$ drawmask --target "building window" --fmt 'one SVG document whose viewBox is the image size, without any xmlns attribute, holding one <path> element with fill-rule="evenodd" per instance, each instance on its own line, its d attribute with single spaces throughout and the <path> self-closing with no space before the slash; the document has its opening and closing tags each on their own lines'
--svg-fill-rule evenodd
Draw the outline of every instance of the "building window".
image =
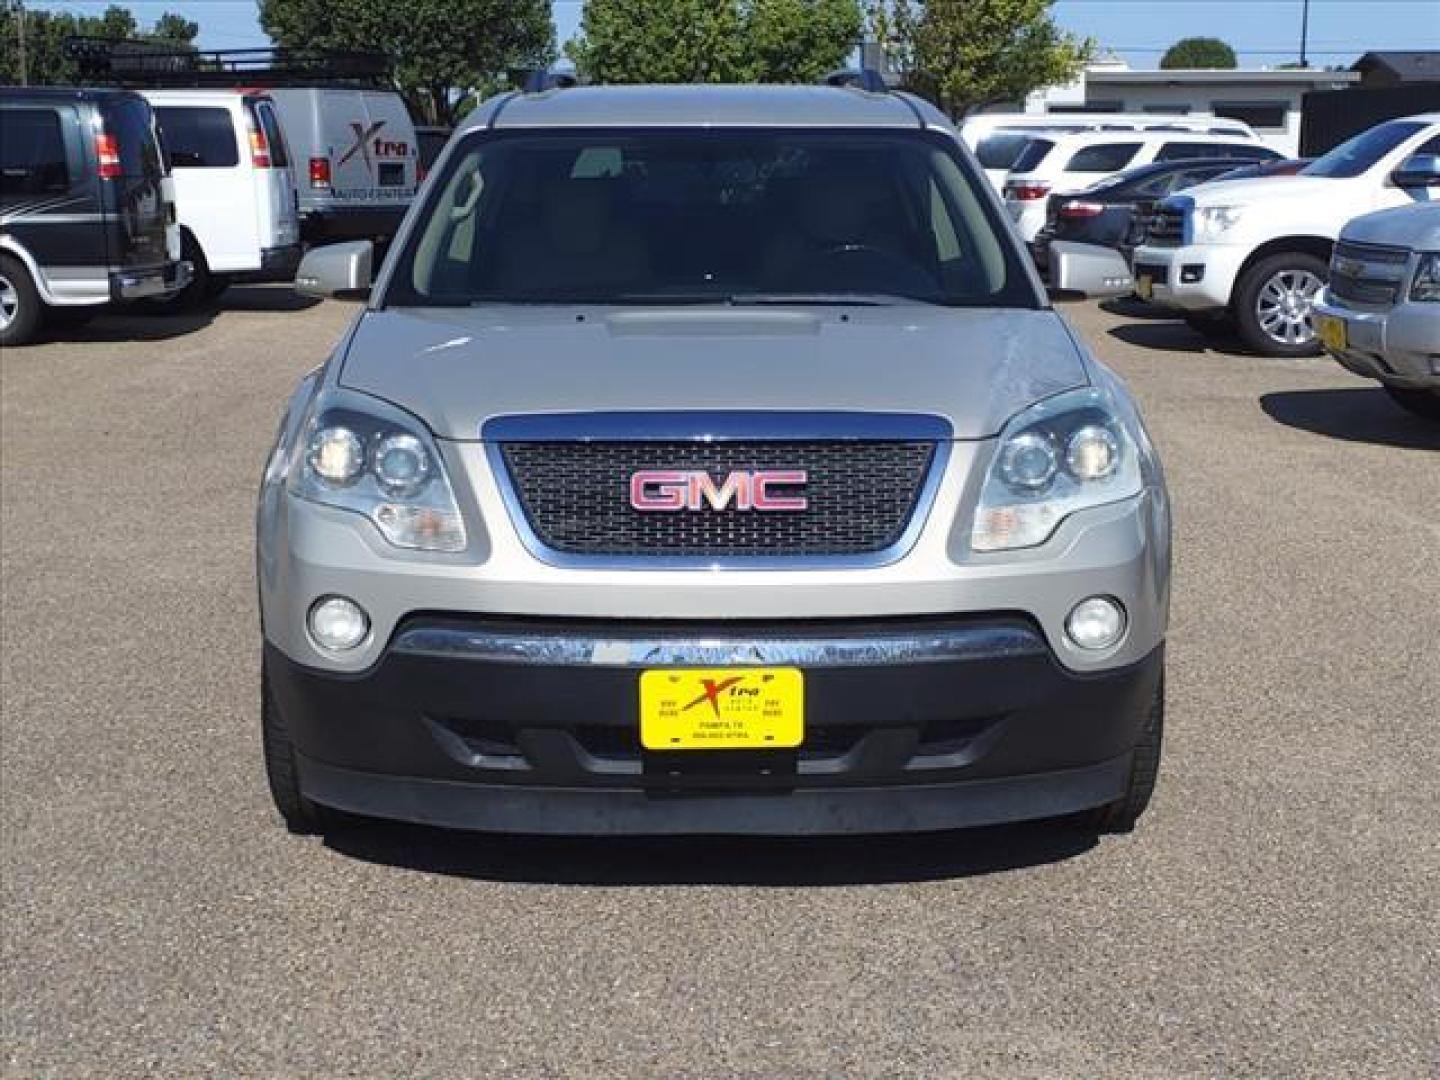
<svg viewBox="0 0 1440 1080">
<path fill-rule="evenodd" d="M 1212 103 L 1212 111 L 1218 117 L 1242 121 L 1254 128 L 1285 129 L 1290 109 L 1289 102 L 1235 102 L 1217 101 Z"/>
</svg>

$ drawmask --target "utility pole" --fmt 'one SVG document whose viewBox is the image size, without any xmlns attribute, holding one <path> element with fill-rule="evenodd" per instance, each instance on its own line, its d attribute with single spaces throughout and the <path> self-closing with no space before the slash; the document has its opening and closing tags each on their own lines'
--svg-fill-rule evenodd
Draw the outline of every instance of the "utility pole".
<svg viewBox="0 0 1440 1080">
<path fill-rule="evenodd" d="M 17 30 L 18 40 L 17 44 L 19 85 L 24 86 L 28 85 L 26 12 L 24 0 L 17 0 Z"/>
<path fill-rule="evenodd" d="M 1307 56 L 1308 36 L 1308 21 L 1310 0 L 1303 0 L 1302 17 L 1302 28 L 1299 65 L 1303 70 L 1309 67 Z"/>
</svg>

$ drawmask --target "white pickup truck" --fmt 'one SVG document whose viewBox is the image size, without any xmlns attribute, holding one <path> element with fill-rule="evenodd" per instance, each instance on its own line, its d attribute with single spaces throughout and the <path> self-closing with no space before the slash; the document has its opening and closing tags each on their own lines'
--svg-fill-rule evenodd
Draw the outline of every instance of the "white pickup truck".
<svg viewBox="0 0 1440 1080">
<path fill-rule="evenodd" d="M 1202 331 L 1235 329 L 1248 347 L 1267 356 L 1318 355 L 1322 348 L 1312 324 L 1312 307 L 1326 283 L 1333 245 L 1347 221 L 1364 213 L 1440 198 L 1440 178 L 1433 159 L 1440 154 L 1440 112 L 1387 121 L 1368 130 L 1314 161 L 1296 176 L 1215 182 L 1163 200 L 1152 222 L 1146 242 L 1134 254 L 1135 291 L 1144 299 L 1184 312 L 1189 323 Z"/>
</svg>

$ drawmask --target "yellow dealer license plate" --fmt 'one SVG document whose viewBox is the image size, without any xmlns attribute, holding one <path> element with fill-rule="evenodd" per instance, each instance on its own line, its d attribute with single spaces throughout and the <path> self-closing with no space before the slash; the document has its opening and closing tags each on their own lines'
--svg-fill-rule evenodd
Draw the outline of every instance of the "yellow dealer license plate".
<svg viewBox="0 0 1440 1080">
<path fill-rule="evenodd" d="M 1153 283 L 1152 278 L 1148 275 L 1143 274 L 1138 276 L 1135 281 L 1135 293 L 1143 300 L 1150 301 L 1153 296 Z"/>
<path fill-rule="evenodd" d="M 1348 335 L 1345 321 L 1333 316 L 1317 314 L 1315 318 L 1316 331 L 1324 346 L 1332 350 L 1345 350 L 1348 346 Z"/>
<path fill-rule="evenodd" d="M 709 669 L 663 669 L 642 671 L 640 682 L 640 737 L 644 748 L 659 751 L 790 748 L 799 747 L 804 737 L 804 677 L 799 669 L 746 667 Z"/>
</svg>

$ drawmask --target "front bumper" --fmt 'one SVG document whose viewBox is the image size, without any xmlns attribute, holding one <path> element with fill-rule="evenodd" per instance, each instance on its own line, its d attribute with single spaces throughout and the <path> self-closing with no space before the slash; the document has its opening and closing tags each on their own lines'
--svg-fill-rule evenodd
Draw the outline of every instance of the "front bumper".
<svg viewBox="0 0 1440 1080">
<path fill-rule="evenodd" d="M 815 834 L 943 829 L 1062 815 L 1114 801 L 1125 793 L 1132 750 L 1143 730 L 1163 667 L 1163 644 L 1133 664 L 1092 675 L 1077 675 L 1058 664 L 1035 624 L 1024 617 L 990 614 L 941 619 L 682 626 L 418 616 L 405 620 L 371 670 L 353 676 L 298 665 L 267 643 L 265 664 L 275 703 L 294 740 L 302 790 L 314 801 L 351 812 L 443 826 L 535 833 L 600 834 L 638 833 Z M 643 669 L 721 663 L 795 663 L 806 671 L 806 736 L 799 751 L 655 753 L 641 750 L 638 733 L 638 674 Z"/>
<path fill-rule="evenodd" d="M 193 278 L 193 265 L 188 261 L 176 261 L 149 268 L 115 271 L 110 274 L 110 290 L 112 301 L 125 302 L 149 298 L 163 298 L 174 294 L 185 288 Z"/>
<path fill-rule="evenodd" d="M 1365 311 L 1338 305 L 1328 294 L 1315 305 L 1316 315 L 1337 319 L 1344 323 L 1346 347 L 1341 349 L 1326 348 L 1336 360 L 1355 374 L 1403 389 L 1440 390 L 1440 303 L 1404 302 L 1387 311 Z"/>
<path fill-rule="evenodd" d="M 1049 285 L 1057 291 L 1078 293 L 1093 298 L 1124 296 L 1131 293 L 1135 284 L 1130 268 L 1121 252 L 1113 248 L 1092 244 L 1056 240 L 1049 243 Z"/>
<path fill-rule="evenodd" d="M 1134 251 L 1133 270 L 1137 285 L 1136 291 L 1144 298 L 1158 305 L 1186 311 L 1212 311 L 1229 307 L 1235 281 L 1250 249 L 1240 246 L 1207 244 L 1170 247 L 1143 245 Z M 1148 292 L 1143 282 L 1142 278 L 1149 278 Z"/>
</svg>

